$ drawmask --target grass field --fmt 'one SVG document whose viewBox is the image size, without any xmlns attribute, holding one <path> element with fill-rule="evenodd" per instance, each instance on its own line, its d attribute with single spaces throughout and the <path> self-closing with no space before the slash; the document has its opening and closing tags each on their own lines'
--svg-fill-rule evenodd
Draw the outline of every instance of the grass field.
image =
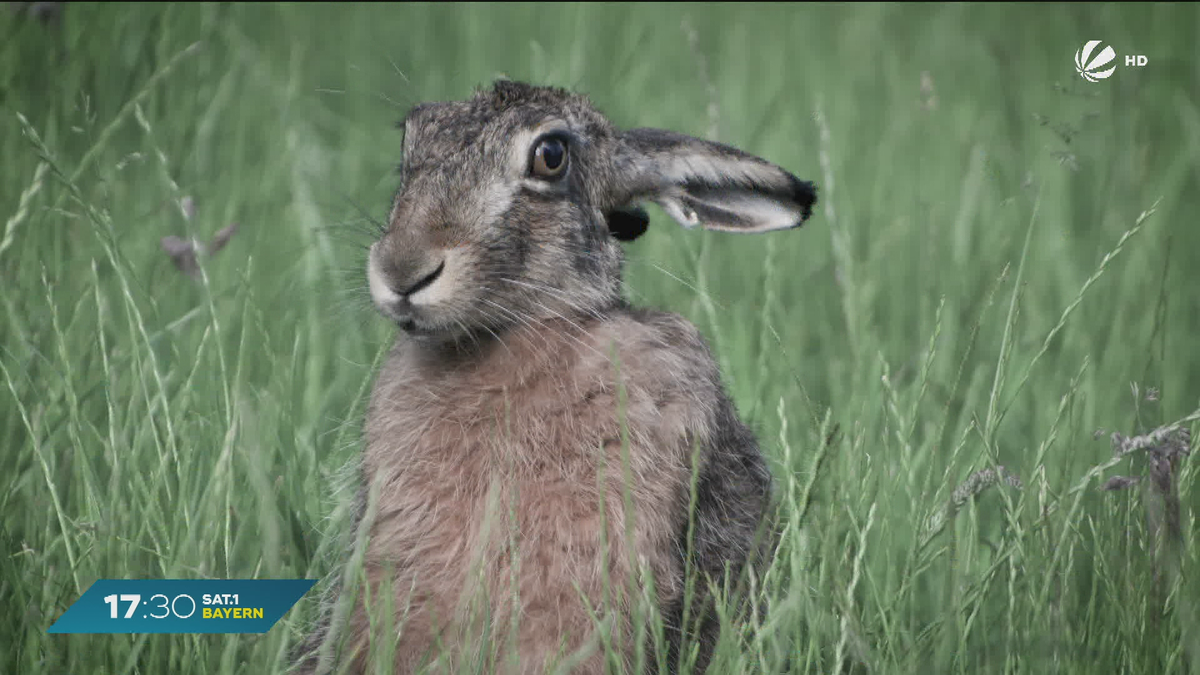
<svg viewBox="0 0 1200 675">
<path fill-rule="evenodd" d="M 371 308 L 364 278 L 365 217 L 382 218 L 394 184 L 400 136 L 391 126 L 418 100 L 461 98 L 498 75 L 582 89 L 621 127 L 656 126 L 736 144 L 821 185 L 819 212 L 803 229 L 751 238 L 680 230 L 656 209 L 648 235 L 628 246 L 627 292 L 633 301 L 683 313 L 711 340 L 740 411 L 758 432 L 778 478 L 783 544 L 761 587 L 773 611 L 721 645 L 713 672 L 1042 673 L 1200 673 L 1200 491 L 1186 433 L 1159 434 L 1153 447 L 1114 457 L 1112 433 L 1135 436 L 1178 421 L 1194 430 L 1200 406 L 1200 10 L 1194 5 L 660 5 L 248 5 L 71 5 L 50 25 L 0 9 L 0 671 L 7 673 L 281 673 L 285 654 L 316 609 L 307 597 L 266 635 L 46 635 L 46 629 L 96 578 L 326 577 L 343 552 L 335 476 L 358 450 L 364 395 L 395 330 Z M 238 231 L 193 277 L 179 272 L 159 242 L 166 235 L 207 239 L 235 221 Z M 1092 38 L 1149 60 L 1091 84 L 1075 73 L 1073 54 Z M 1125 490 L 1101 490 L 1115 476 L 1148 477 Z"/>
</svg>

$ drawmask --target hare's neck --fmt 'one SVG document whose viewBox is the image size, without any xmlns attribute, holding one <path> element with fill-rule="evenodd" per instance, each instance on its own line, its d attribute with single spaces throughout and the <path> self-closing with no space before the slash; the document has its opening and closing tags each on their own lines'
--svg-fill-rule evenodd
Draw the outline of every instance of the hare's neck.
<svg viewBox="0 0 1200 675">
<path fill-rule="evenodd" d="M 402 337 L 397 347 L 417 372 L 426 378 L 451 377 L 499 368 L 519 378 L 522 371 L 535 370 L 545 367 L 547 361 L 558 360 L 589 342 L 588 335 L 609 317 L 608 311 L 555 317 L 516 325 L 500 331 L 486 331 L 481 334 L 473 334 L 450 341 L 433 342 Z"/>
</svg>

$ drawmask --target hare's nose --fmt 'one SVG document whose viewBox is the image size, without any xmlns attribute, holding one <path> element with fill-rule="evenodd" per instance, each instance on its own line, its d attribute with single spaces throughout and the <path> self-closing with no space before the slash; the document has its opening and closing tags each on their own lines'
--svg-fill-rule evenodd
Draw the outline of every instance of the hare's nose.
<svg viewBox="0 0 1200 675">
<path fill-rule="evenodd" d="M 444 260 L 439 263 L 435 269 L 421 277 L 406 288 L 392 288 L 400 295 L 407 298 L 432 284 L 443 272 L 445 265 Z"/>
</svg>

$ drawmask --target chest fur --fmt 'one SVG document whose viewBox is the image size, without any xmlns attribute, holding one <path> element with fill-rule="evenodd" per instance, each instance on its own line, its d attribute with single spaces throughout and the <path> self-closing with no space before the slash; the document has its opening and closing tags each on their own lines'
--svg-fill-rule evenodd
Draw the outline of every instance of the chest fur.
<svg viewBox="0 0 1200 675">
<path fill-rule="evenodd" d="M 478 578 L 496 602 L 503 594 L 500 584 L 517 591 L 525 615 L 543 608 L 563 620 L 563 604 L 577 603 L 578 592 L 599 597 L 602 584 L 636 576 L 634 567 L 645 565 L 655 574 L 660 596 L 672 594 L 674 573 L 680 565 L 675 548 L 679 526 L 685 522 L 692 443 L 704 432 L 706 412 L 694 387 L 691 391 L 675 377 L 682 365 L 637 344 L 637 332 L 626 331 L 619 342 L 612 330 L 574 336 L 540 335 L 513 341 L 480 362 L 436 372 L 399 347 L 393 354 L 377 385 L 368 419 L 365 475 L 379 485 L 378 510 L 367 555 L 369 564 L 393 569 L 443 616 L 461 606 L 468 580 Z"/>
</svg>

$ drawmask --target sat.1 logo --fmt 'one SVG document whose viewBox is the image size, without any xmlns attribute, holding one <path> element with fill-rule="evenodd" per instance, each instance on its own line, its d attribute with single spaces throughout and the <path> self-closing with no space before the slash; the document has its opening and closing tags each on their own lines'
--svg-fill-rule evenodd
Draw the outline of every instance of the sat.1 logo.
<svg viewBox="0 0 1200 675">
<path fill-rule="evenodd" d="M 1097 47 L 1103 44 L 1101 40 L 1089 40 L 1081 50 L 1077 50 L 1075 54 L 1075 67 L 1080 76 L 1089 82 L 1097 82 L 1111 76 L 1115 72 L 1117 55 L 1112 45 L 1106 45 L 1097 52 Z M 1124 62 L 1125 66 L 1141 67 L 1147 64 L 1149 59 L 1144 55 L 1125 55 Z"/>
</svg>

